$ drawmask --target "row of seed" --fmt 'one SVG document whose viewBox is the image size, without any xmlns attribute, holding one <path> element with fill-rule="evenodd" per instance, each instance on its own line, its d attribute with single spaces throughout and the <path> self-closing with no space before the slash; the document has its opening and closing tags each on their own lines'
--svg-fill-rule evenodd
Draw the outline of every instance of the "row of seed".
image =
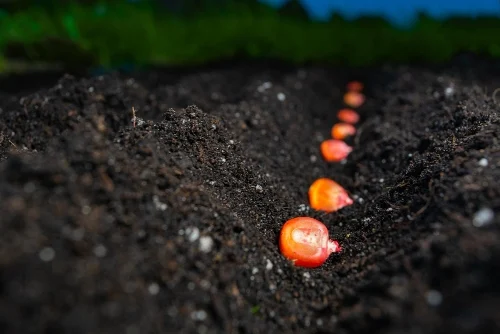
<svg viewBox="0 0 500 334">
<path fill-rule="evenodd" d="M 324 263 L 331 253 L 338 252 L 342 249 L 336 240 L 329 240 L 328 230 L 322 222 L 310 217 L 297 217 L 287 221 L 283 226 L 280 235 L 280 250 L 285 257 L 293 261 L 295 265 L 305 267 L 317 267 Z M 347 85 L 347 91 L 344 95 L 344 102 L 349 108 L 342 109 L 337 113 L 338 123 L 334 124 L 331 130 L 331 138 L 322 142 L 320 146 L 321 154 L 326 162 L 339 162 L 347 158 L 353 149 L 344 140 L 348 137 L 355 135 L 356 129 L 354 125 L 359 122 L 359 115 L 354 109 L 360 107 L 365 101 L 365 97 L 362 92 L 363 84 L 354 80 Z M 328 178 L 318 178 L 310 187 L 308 192 L 310 207 L 319 211 L 334 212 L 354 203 L 346 190 L 336 182 Z"/>
</svg>

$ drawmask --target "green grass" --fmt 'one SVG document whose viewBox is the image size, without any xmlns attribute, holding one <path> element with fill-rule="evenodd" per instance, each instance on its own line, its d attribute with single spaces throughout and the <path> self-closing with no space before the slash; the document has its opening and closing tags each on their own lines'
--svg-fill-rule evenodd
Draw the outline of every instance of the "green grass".
<svg viewBox="0 0 500 334">
<path fill-rule="evenodd" d="M 348 21 L 336 17 L 329 22 L 311 22 L 281 15 L 267 6 L 245 5 L 230 5 L 224 9 L 204 11 L 194 15 L 175 16 L 148 3 L 132 4 L 122 1 L 108 2 L 95 5 L 70 4 L 63 7 L 44 8 L 34 7 L 9 13 L 0 13 L 0 70 L 9 70 L 9 59 L 23 60 L 29 62 L 61 63 L 68 67 L 110 66 L 126 63 L 142 65 L 192 65 L 237 56 L 280 59 L 290 62 L 316 62 L 362 66 L 386 62 L 438 62 L 445 61 L 459 52 L 468 51 L 500 57 L 500 19 L 491 18 L 473 19 L 457 19 L 440 22 L 421 16 L 416 25 L 408 29 L 396 29 L 383 20 L 371 18 Z"/>
</svg>

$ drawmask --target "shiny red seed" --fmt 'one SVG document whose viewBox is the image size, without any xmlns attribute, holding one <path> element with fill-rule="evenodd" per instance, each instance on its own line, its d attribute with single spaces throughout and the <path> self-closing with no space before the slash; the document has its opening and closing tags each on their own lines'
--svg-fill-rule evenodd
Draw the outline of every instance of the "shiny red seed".
<svg viewBox="0 0 500 334">
<path fill-rule="evenodd" d="M 359 114 L 355 111 L 349 108 L 345 108 L 340 110 L 337 114 L 338 119 L 343 122 L 351 124 L 355 124 L 359 122 L 360 118 Z"/>
<path fill-rule="evenodd" d="M 346 123 L 338 123 L 333 126 L 331 130 L 331 134 L 334 139 L 337 139 L 342 140 L 350 136 L 352 136 L 356 133 L 356 129 L 353 125 Z"/>
<path fill-rule="evenodd" d="M 308 191 L 310 205 L 314 210 L 329 212 L 334 212 L 352 204 L 353 204 L 353 200 L 349 196 L 347 191 L 338 183 L 328 178 L 320 178 L 313 182 Z"/>
<path fill-rule="evenodd" d="M 329 139 L 321 142 L 320 148 L 323 158 L 328 162 L 338 162 L 346 159 L 348 155 L 352 152 L 353 148 L 345 143 L 344 141 L 335 139 Z"/>
<path fill-rule="evenodd" d="M 341 252 L 341 247 L 337 241 L 329 239 L 329 233 L 327 228 L 322 222 L 310 217 L 297 217 L 287 221 L 283 226 L 281 230 L 279 244 L 281 253 L 288 259 L 292 261 L 297 266 L 311 268 L 321 266 L 333 252 Z"/>
</svg>

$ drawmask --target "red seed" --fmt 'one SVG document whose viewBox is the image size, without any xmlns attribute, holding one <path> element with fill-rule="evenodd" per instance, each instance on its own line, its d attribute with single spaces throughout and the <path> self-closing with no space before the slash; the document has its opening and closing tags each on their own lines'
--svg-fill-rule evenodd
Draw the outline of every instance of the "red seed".
<svg viewBox="0 0 500 334">
<path fill-rule="evenodd" d="M 320 148 L 322 155 L 325 160 L 329 162 L 338 162 L 347 158 L 347 157 L 353 150 L 351 146 L 347 145 L 344 141 L 335 139 L 329 139 L 321 142 Z"/>
<path fill-rule="evenodd" d="M 353 200 L 349 196 L 346 190 L 340 185 L 331 179 L 325 178 L 320 178 L 313 182 L 308 191 L 310 206 L 316 210 L 328 212 L 334 212 L 352 204 L 353 204 Z"/>
<path fill-rule="evenodd" d="M 364 86 L 361 82 L 357 81 L 352 81 L 347 84 L 346 89 L 349 91 L 354 91 L 359 92 L 363 90 Z"/>
<path fill-rule="evenodd" d="M 322 222 L 310 217 L 297 217 L 289 220 L 284 224 L 281 230 L 279 244 L 281 253 L 288 259 L 292 261 L 297 266 L 312 268 L 322 265 L 332 253 L 341 251 L 341 248 L 336 240 L 329 240 L 329 233 L 327 228 Z"/>
<path fill-rule="evenodd" d="M 334 139 L 337 139 L 342 140 L 350 136 L 352 136 L 356 133 L 356 129 L 353 125 L 346 123 L 338 123 L 333 126 L 331 130 L 331 134 Z"/>
<path fill-rule="evenodd" d="M 350 91 L 344 94 L 344 103 L 350 107 L 353 108 L 357 108 L 361 106 L 365 101 L 365 97 L 362 93 L 353 91 Z"/>
<path fill-rule="evenodd" d="M 337 114 L 338 119 L 343 122 L 353 124 L 355 124 L 359 122 L 360 117 L 358 113 L 352 109 L 348 108 L 345 108 L 340 110 Z"/>
</svg>

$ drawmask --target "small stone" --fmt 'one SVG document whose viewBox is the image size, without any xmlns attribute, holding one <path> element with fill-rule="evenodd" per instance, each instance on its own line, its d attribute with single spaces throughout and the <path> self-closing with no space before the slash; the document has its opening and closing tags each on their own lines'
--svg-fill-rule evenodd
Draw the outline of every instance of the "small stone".
<svg viewBox="0 0 500 334">
<path fill-rule="evenodd" d="M 99 257 L 103 257 L 107 254 L 107 250 L 105 246 L 101 244 L 100 244 L 96 246 L 93 251 L 96 256 Z"/>
<path fill-rule="evenodd" d="M 273 263 L 268 259 L 266 259 L 266 270 L 272 270 L 273 266 Z"/>
<path fill-rule="evenodd" d="M 277 95 L 277 99 L 280 101 L 284 101 L 286 98 L 285 94 L 283 93 L 278 93 Z"/>
<path fill-rule="evenodd" d="M 211 251 L 214 243 L 212 238 L 209 236 L 204 236 L 199 239 L 200 244 L 200 250 L 205 253 L 207 253 Z"/>
<path fill-rule="evenodd" d="M 200 233 L 199 229 L 196 227 L 192 227 L 185 229 L 185 233 L 188 239 L 188 241 L 193 242 L 199 239 Z"/>
<path fill-rule="evenodd" d="M 264 82 L 263 84 L 257 87 L 257 91 L 261 93 L 268 89 L 272 87 L 272 83 L 268 82 Z"/>
<path fill-rule="evenodd" d="M 478 165 L 482 167 L 487 167 L 488 165 L 488 159 L 484 158 L 483 158 L 478 161 Z"/>
<path fill-rule="evenodd" d="M 83 206 L 81 210 L 82 214 L 86 215 L 90 214 L 91 210 L 91 207 L 86 205 L 84 206 Z"/>
<path fill-rule="evenodd" d="M 454 92 L 454 88 L 452 87 L 447 87 L 444 92 L 446 97 L 447 97 L 451 96 Z"/>
<path fill-rule="evenodd" d="M 191 313 L 191 318 L 194 320 L 202 321 L 206 320 L 207 316 L 207 315 L 206 311 L 202 310 L 198 310 Z"/>
<path fill-rule="evenodd" d="M 255 266 L 252 270 L 252 274 L 254 275 L 258 273 L 259 271 L 260 270 L 256 267 Z"/>
<path fill-rule="evenodd" d="M 260 185 L 256 185 L 256 190 L 259 192 L 263 192 L 263 187 Z"/>
<path fill-rule="evenodd" d="M 41 260 L 45 262 L 49 262 L 53 260 L 55 256 L 55 251 L 53 248 L 49 247 L 45 247 L 39 252 L 39 256 Z"/>
<path fill-rule="evenodd" d="M 439 291 L 433 290 L 429 290 L 426 295 L 427 303 L 432 306 L 439 306 L 442 302 L 443 298 L 441 293 Z"/>
<path fill-rule="evenodd" d="M 159 293 L 160 289 L 159 285 L 157 283 L 153 282 L 148 287 L 148 292 L 152 295 L 157 295 Z"/>
<path fill-rule="evenodd" d="M 298 208 L 298 212 L 304 212 L 308 211 L 308 206 L 305 204 L 300 204 Z"/>
<path fill-rule="evenodd" d="M 488 208 L 481 208 L 481 209 L 477 211 L 474 215 L 472 223 L 473 223 L 473 226 L 478 227 L 482 227 L 488 225 L 492 223 L 494 218 L 494 213 L 492 209 Z"/>
</svg>

